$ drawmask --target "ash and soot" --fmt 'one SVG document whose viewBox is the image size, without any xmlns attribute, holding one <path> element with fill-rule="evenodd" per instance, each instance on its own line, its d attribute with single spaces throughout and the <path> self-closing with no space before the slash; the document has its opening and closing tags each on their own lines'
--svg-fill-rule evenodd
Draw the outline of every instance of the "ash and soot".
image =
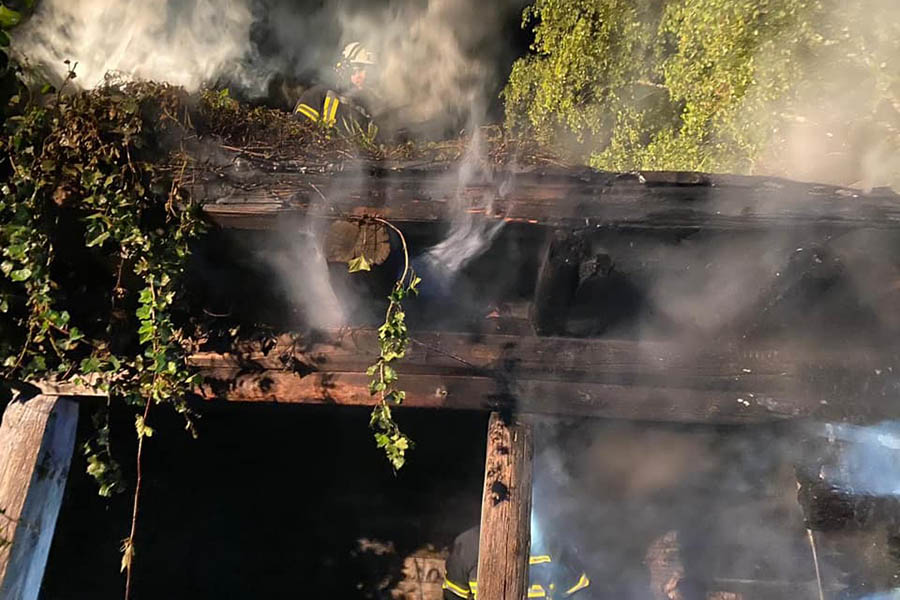
<svg viewBox="0 0 900 600">
<path fill-rule="evenodd" d="M 440 204 L 439 217 L 409 218 L 410 263 L 423 280 L 421 297 L 409 302 L 410 329 L 470 333 L 473 346 L 484 335 L 505 336 L 513 349 L 521 337 L 622 343 L 600 351 L 586 345 L 585 356 L 543 355 L 536 360 L 549 381 L 586 385 L 575 400 L 554 411 L 554 396 L 527 404 L 524 390 L 555 390 L 519 384 L 536 380 L 527 357 L 502 355 L 482 371 L 536 430 L 531 542 L 560 538 L 590 578 L 592 597 L 628 600 L 795 598 L 900 599 L 900 286 L 900 228 L 867 209 L 870 198 L 898 198 L 888 187 L 900 181 L 899 139 L 873 139 L 885 121 L 900 127 L 900 104 L 872 106 L 866 90 L 898 86 L 900 63 L 877 65 L 874 83 L 819 86 L 829 66 L 817 63 L 804 79 L 798 102 L 788 106 L 773 102 L 772 111 L 795 111 L 790 127 L 778 132 L 780 148 L 764 148 L 753 176 L 697 175 L 699 183 L 668 173 L 599 174 L 562 163 L 584 147 L 559 133 L 559 147 L 543 156 L 498 134 L 499 92 L 515 57 L 529 45 L 497 34 L 517 28 L 525 1 L 482 3 L 471 0 L 292 2 L 285 0 L 170 0 L 140 3 L 111 0 L 43 0 L 30 20 L 14 32 L 19 53 L 61 81 L 66 77 L 65 59 L 77 63 L 77 83 L 91 89 L 115 77 L 164 81 L 194 91 L 225 87 L 239 100 L 289 111 L 303 89 L 333 76 L 333 59 L 344 45 L 357 40 L 378 55 L 378 85 L 384 104 L 402 109 L 405 135 L 431 135 L 428 161 L 413 152 L 346 153 L 308 165 L 219 152 L 224 181 L 259 188 L 283 175 L 324 175 L 325 183 L 303 191 L 306 213 L 261 233 L 222 234 L 232 250 L 270 275 L 288 316 L 273 325 L 323 332 L 377 323 L 391 285 L 403 268 L 397 235 L 386 234 L 390 254 L 362 281 L 331 260 L 324 246 L 329 221 L 353 203 L 399 214 L 410 206 L 403 194 L 414 178 L 423 202 Z M 210 267 L 196 279 L 231 295 L 229 306 L 253 305 L 255 290 L 233 290 Z M 846 33 L 891 46 L 878 22 L 866 20 L 870 30 Z M 689 393 L 728 398 L 729 405 L 680 404 Z M 886 2 L 872 2 L 872 14 L 900 21 L 900 8 Z M 592 352 L 603 355 L 608 372 L 579 371 Z M 543 282 L 551 288 L 544 309 L 534 297 Z M 279 197 L 271 203 L 288 213 L 295 198 Z M 595 200 L 613 207 L 602 216 L 587 205 Z M 539 404 L 558 416 L 535 416 L 528 407 Z M 591 408 L 590 416 L 567 417 L 580 405 Z M 877 127 L 854 111 L 880 114 Z M 622 400 L 617 395 L 634 389 L 651 391 Z M 460 372 L 473 365 L 448 354 Z M 532 209 L 540 218 L 513 217 Z M 644 401 L 660 410 L 641 413 Z M 756 373 L 742 359 L 767 369 Z M 830 88 L 827 102 L 814 94 Z"/>
</svg>

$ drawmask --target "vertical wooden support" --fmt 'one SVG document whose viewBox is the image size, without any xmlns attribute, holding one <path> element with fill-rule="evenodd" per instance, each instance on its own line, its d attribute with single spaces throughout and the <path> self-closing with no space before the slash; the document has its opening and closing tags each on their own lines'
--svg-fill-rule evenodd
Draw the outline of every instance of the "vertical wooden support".
<svg viewBox="0 0 900 600">
<path fill-rule="evenodd" d="M 38 395 L 26 401 L 13 401 L 6 407 L 0 426 L 0 508 L 3 512 L 0 516 L 0 597 L 4 600 L 37 600 L 63 494 L 75 440 L 78 412 L 78 406 L 73 400 L 60 397 Z"/>
<path fill-rule="evenodd" d="M 487 452 L 481 519 L 478 567 L 478 598 L 494 600 L 523 600 L 528 588 L 528 561 L 530 550 L 530 521 L 532 490 L 532 464 L 533 454 L 531 426 L 515 421 L 508 423 L 495 411 L 491 415 L 488 429 Z"/>
</svg>

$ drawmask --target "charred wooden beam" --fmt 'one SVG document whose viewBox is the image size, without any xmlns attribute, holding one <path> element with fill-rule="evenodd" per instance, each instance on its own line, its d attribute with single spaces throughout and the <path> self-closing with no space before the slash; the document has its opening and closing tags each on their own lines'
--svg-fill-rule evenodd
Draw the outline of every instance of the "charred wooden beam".
<svg viewBox="0 0 900 600">
<path fill-rule="evenodd" d="M 507 422 L 495 411 L 488 422 L 487 449 L 480 529 L 479 554 L 477 573 L 478 597 L 502 600 L 520 600 L 527 596 L 530 543 L 530 516 L 531 510 L 533 445 L 530 425 L 519 422 Z"/>
<path fill-rule="evenodd" d="M 691 348 L 683 344 L 611 340 L 418 333 L 409 354 L 398 365 L 409 406 L 477 410 L 513 409 L 531 412 L 679 422 L 746 423 L 805 417 L 863 422 L 896 417 L 900 410 L 893 399 L 898 383 L 887 366 L 896 362 L 896 354 L 858 349 L 834 354 L 784 345 L 770 348 Z M 372 405 L 365 369 L 377 357 L 377 334 L 370 330 L 358 330 L 313 341 L 284 337 L 267 344 L 249 344 L 231 353 L 197 353 L 191 360 L 207 376 L 204 397 L 243 401 Z"/>
<path fill-rule="evenodd" d="M 460 192 L 469 211 L 485 218 L 556 227 L 606 227 L 652 229 L 715 229 L 732 230 L 807 226 L 811 227 L 900 229 L 900 198 L 888 189 L 866 194 L 859 190 L 794 182 L 776 178 L 704 175 L 693 173 L 651 173 L 618 174 L 581 169 L 532 169 L 496 177 L 497 184 L 466 185 L 461 192 L 452 176 L 453 165 L 417 167 L 347 164 L 316 168 L 294 167 L 292 172 L 268 169 L 251 173 L 220 173 L 216 178 L 197 177 L 191 196 L 202 204 L 209 218 L 223 227 L 272 228 L 292 218 L 318 217 L 337 218 L 347 215 L 377 214 L 398 223 L 418 222 L 433 223 L 451 219 Z"/>
<path fill-rule="evenodd" d="M 768 396 L 759 396 L 760 403 L 747 405 L 736 401 L 735 394 L 727 392 L 612 384 L 525 380 L 509 383 L 486 377 L 425 375 L 404 375 L 401 386 L 406 393 L 405 407 L 491 411 L 499 409 L 522 412 L 637 420 L 690 423 L 733 424 L 748 424 L 821 414 L 811 402 L 791 402 L 786 398 L 777 401 Z M 315 373 L 304 376 L 284 371 L 244 372 L 234 369 L 203 369 L 205 381 L 200 394 L 207 398 L 233 401 L 358 406 L 373 406 L 375 402 L 368 389 L 369 378 L 361 373 Z"/>
</svg>

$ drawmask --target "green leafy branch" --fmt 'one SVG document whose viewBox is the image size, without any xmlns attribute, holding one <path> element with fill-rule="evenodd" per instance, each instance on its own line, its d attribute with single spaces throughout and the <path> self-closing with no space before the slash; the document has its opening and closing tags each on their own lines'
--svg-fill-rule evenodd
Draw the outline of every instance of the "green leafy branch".
<svg viewBox="0 0 900 600">
<path fill-rule="evenodd" d="M 367 368 L 366 374 L 372 378 L 369 384 L 369 393 L 379 399 L 370 416 L 370 426 L 374 431 L 374 437 L 378 448 L 383 448 L 387 458 L 395 471 L 403 467 L 406 459 L 406 451 L 413 446 L 410 438 L 402 432 L 393 417 L 390 405 L 400 405 L 407 394 L 398 387 L 398 375 L 392 364 L 406 355 L 410 342 L 402 302 L 411 295 L 418 295 L 418 288 L 421 280 L 410 267 L 408 247 L 403 233 L 395 226 L 386 220 L 376 217 L 372 219 L 391 229 L 398 235 L 401 242 L 404 259 L 404 269 L 388 297 L 389 302 L 383 324 L 378 328 L 379 358 Z M 372 267 L 363 253 L 348 262 L 350 272 L 369 271 Z"/>
</svg>

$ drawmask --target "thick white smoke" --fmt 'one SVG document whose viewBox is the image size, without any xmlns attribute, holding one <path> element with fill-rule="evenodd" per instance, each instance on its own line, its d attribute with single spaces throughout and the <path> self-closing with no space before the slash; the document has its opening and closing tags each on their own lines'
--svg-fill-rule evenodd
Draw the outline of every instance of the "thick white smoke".
<svg viewBox="0 0 900 600">
<path fill-rule="evenodd" d="M 343 33 L 343 42 L 360 41 L 377 52 L 381 79 L 379 89 L 388 106 L 400 108 L 408 118 L 414 121 L 423 121 L 442 116 L 449 122 L 481 109 L 485 103 L 484 92 L 493 73 L 491 52 L 476 54 L 474 48 L 495 33 L 502 23 L 503 9 L 498 7 L 486 9 L 474 0 L 432 0 L 426 3 L 396 2 L 382 12 L 374 14 L 345 13 L 340 16 Z"/>
<path fill-rule="evenodd" d="M 469 200 L 465 195 L 465 188 L 470 185 L 492 181 L 493 177 L 492 170 L 485 160 L 485 149 L 481 133 L 476 131 L 471 140 L 456 176 L 456 193 L 449 203 L 451 222 L 449 231 L 445 238 L 429 250 L 424 257 L 426 272 L 435 277 L 453 278 L 465 265 L 485 251 L 505 224 L 503 220 L 492 221 L 481 216 L 477 218 L 472 212 Z M 485 215 L 493 214 L 493 199 L 491 196 L 482 208 Z"/>
<path fill-rule="evenodd" d="M 778 132 L 769 153 L 762 159 L 761 170 L 783 174 L 796 179 L 855 186 L 867 189 L 878 186 L 900 186 L 900 80 L 897 75 L 900 57 L 900 40 L 898 36 L 900 17 L 900 4 L 892 0 L 864 0 L 860 2 L 826 2 L 815 26 L 825 41 L 822 47 L 808 57 L 801 57 L 801 79 L 793 83 L 798 96 L 786 106 L 771 106 L 772 111 L 785 116 L 783 129 Z"/>
<path fill-rule="evenodd" d="M 118 72 L 131 77 L 169 82 L 194 90 L 224 73 L 250 89 L 261 90 L 269 73 L 256 67 L 251 69 L 245 62 L 251 54 L 250 33 L 253 17 L 248 0 L 172 0 L 156 2 L 123 2 L 116 0 L 43 0 L 32 18 L 15 33 L 15 45 L 28 60 L 61 78 L 67 72 L 63 60 L 78 62 L 77 75 L 82 86 L 93 87 L 101 83 L 108 72 Z"/>
<path fill-rule="evenodd" d="M 506 42 L 496 36 L 511 11 L 518 12 L 520 3 L 507 0 L 486 6 L 476 0 L 430 0 L 426 2 L 393 2 L 381 12 L 343 12 L 340 17 L 343 42 L 359 41 L 376 52 L 378 59 L 378 91 L 385 105 L 400 112 L 400 121 L 415 128 L 417 124 L 425 124 L 423 130 L 439 132 L 453 126 L 464 127 L 472 136 L 457 172 L 437 185 L 443 189 L 455 187 L 456 192 L 450 202 L 450 228 L 446 238 L 430 249 L 416 266 L 439 288 L 447 286 L 465 265 L 485 251 L 501 229 L 504 221 L 492 221 L 474 217 L 464 191 L 466 186 L 493 180 L 492 170 L 486 159 L 486 147 L 478 128 L 484 121 L 492 85 L 501 74 L 497 72 L 497 58 Z M 493 211 L 490 199 L 484 208 L 487 215 Z"/>
<path fill-rule="evenodd" d="M 60 79 L 66 75 L 65 59 L 77 63 L 78 84 L 90 88 L 102 83 L 108 72 L 180 85 L 192 91 L 223 78 L 250 97 L 263 95 L 272 74 L 299 75 L 318 71 L 321 80 L 329 80 L 343 44 L 359 40 L 378 53 L 381 81 L 378 91 L 390 108 L 401 112 L 406 120 L 421 121 L 438 118 L 446 123 L 460 122 L 485 104 L 485 91 L 496 84 L 495 62 L 507 43 L 495 36 L 507 18 L 518 11 L 518 2 L 502 2 L 487 9 L 473 0 L 432 0 L 423 3 L 410 0 L 365 4 L 347 2 L 323 7 L 312 3 L 252 0 L 164 0 L 157 2 L 123 2 L 115 0 L 43 0 L 30 20 L 15 31 L 15 46 L 23 57 Z"/>
</svg>

